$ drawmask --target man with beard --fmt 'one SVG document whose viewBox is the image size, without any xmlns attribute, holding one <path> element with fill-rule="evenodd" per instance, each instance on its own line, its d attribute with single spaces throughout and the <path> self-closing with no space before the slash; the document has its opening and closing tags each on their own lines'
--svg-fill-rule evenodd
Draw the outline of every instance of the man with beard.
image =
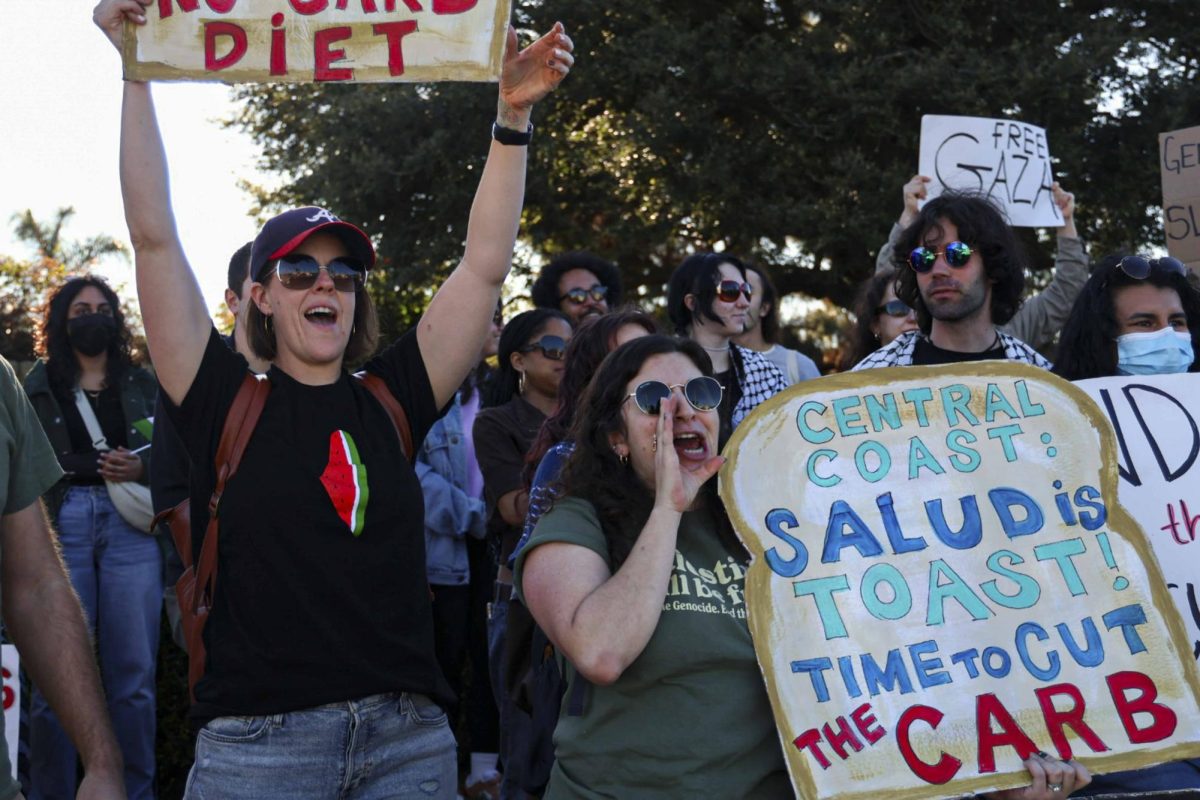
<svg viewBox="0 0 1200 800">
<path fill-rule="evenodd" d="M 605 314 L 621 304 L 621 283 L 619 271 L 615 265 L 591 253 L 573 252 L 557 257 L 542 270 L 531 289 L 532 299 L 536 307 L 560 310 L 569 318 L 574 327 L 587 317 Z"/>
<path fill-rule="evenodd" d="M 1020 306 L 1024 285 L 1024 257 L 1018 241 L 999 210 L 981 195 L 949 191 L 928 202 L 900 238 L 895 251 L 906 256 L 898 266 L 896 296 L 917 311 L 919 330 L 907 332 L 856 365 L 855 370 L 879 367 L 941 364 L 994 359 L 1016 360 L 1049 369 L 1050 363 L 1026 343 L 996 329 L 1011 319 Z"/>
</svg>

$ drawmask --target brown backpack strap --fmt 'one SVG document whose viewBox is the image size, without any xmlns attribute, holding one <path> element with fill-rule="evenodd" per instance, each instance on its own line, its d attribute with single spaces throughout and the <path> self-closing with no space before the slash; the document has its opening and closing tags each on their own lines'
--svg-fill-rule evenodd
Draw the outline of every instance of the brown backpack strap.
<svg viewBox="0 0 1200 800">
<path fill-rule="evenodd" d="M 216 456 L 216 483 L 209 504 L 209 519 L 196 568 L 196 578 L 191 606 L 193 612 L 202 607 L 207 608 L 211 602 L 216 583 L 220 501 L 227 482 L 236 472 L 243 454 L 257 424 L 270 390 L 270 385 L 265 376 L 257 377 L 248 373 L 244 379 L 225 420 Z"/>
<path fill-rule="evenodd" d="M 413 445 L 411 431 L 405 410 L 388 387 L 385 381 L 376 374 L 364 371 L 354 375 L 372 394 L 387 412 L 401 445 L 404 456 L 411 463 L 414 458 Z"/>
</svg>

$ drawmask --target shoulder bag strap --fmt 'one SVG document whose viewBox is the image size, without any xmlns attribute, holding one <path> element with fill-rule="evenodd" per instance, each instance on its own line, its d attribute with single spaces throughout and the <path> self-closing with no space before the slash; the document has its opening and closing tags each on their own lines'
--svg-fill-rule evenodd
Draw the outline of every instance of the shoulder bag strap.
<svg viewBox="0 0 1200 800">
<path fill-rule="evenodd" d="M 413 445 L 411 431 L 405 410 L 395 397 L 382 378 L 375 374 L 363 371 L 354 375 L 372 394 L 384 408 L 390 418 L 401 445 L 404 456 L 411 463 L 413 459 Z"/>
<path fill-rule="evenodd" d="M 111 449 L 106 440 L 96 414 L 87 400 L 81 387 L 76 386 L 74 395 L 77 408 L 89 436 L 92 440 L 92 445 L 96 450 L 105 451 Z"/>
<path fill-rule="evenodd" d="M 247 373 L 225 420 L 216 456 L 216 483 L 209 505 L 209 519 L 196 570 L 195 593 L 192 599 L 192 611 L 205 607 L 211 602 L 216 581 L 220 501 L 227 482 L 236 472 L 242 456 L 255 428 L 270 390 L 270 385 L 265 376 L 256 376 Z"/>
</svg>

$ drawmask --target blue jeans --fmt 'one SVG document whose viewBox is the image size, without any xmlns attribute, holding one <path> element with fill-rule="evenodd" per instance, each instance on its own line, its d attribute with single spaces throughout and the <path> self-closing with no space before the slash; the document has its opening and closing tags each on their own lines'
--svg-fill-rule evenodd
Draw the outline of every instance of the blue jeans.
<svg viewBox="0 0 1200 800">
<path fill-rule="evenodd" d="M 443 710 L 423 695 L 396 692 L 271 716 L 214 718 L 199 731 L 194 759 L 184 796 L 185 800 L 215 800 L 221 798 L 254 798 L 258 800 L 382 800 L 386 798 L 455 798 L 457 791 L 457 769 L 454 738 Z"/>
<path fill-rule="evenodd" d="M 519 748 L 517 743 L 528 741 L 531 719 L 517 708 L 505 689 L 504 657 L 509 601 L 507 596 L 493 600 L 488 621 L 488 644 L 490 675 L 493 691 L 499 711 L 500 734 L 499 741 L 499 753 L 503 771 L 500 793 L 501 800 L 523 800 L 528 794 L 521 789 L 520 766 L 513 757 Z"/>
<path fill-rule="evenodd" d="M 155 673 L 163 586 L 161 553 L 154 537 L 134 529 L 119 515 L 103 485 L 69 488 L 58 517 L 57 528 L 66 567 L 97 645 L 102 682 L 116 736 L 124 758 L 126 791 L 130 800 L 154 798 L 155 748 Z M 34 687 L 31 703 L 30 744 L 30 800 L 54 800 L 76 797 L 76 751 L 41 692 Z"/>
</svg>

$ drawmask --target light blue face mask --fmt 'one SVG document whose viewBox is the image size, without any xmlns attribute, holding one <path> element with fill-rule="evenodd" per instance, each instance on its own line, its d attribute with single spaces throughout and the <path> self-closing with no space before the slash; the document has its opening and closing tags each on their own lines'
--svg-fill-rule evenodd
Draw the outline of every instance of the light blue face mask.
<svg viewBox="0 0 1200 800">
<path fill-rule="evenodd" d="M 1133 333 L 1117 337 L 1118 359 L 1117 372 L 1121 375 L 1145 375 L 1185 373 L 1193 363 L 1194 355 L 1190 332 L 1180 331 L 1168 327 L 1158 331 Z"/>
</svg>

